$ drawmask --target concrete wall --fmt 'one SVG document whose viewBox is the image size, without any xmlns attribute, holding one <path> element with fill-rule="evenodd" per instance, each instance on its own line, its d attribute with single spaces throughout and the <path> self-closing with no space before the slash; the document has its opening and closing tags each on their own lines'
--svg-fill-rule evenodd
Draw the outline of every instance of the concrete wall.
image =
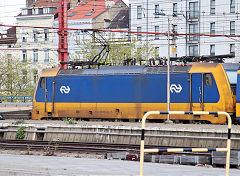
<svg viewBox="0 0 240 176">
<path fill-rule="evenodd" d="M 141 128 L 137 127 L 123 126 L 112 126 L 94 125 L 90 126 L 86 125 L 48 125 L 44 124 L 40 125 L 24 125 L 26 130 L 26 137 L 23 139 L 32 140 L 57 141 L 72 142 L 104 143 L 127 144 L 140 144 L 140 140 Z M 221 147 L 225 148 L 227 140 L 227 126 L 226 130 L 220 129 L 208 129 L 178 128 L 173 127 L 167 129 L 165 128 L 158 128 L 146 128 L 145 135 L 145 145 L 152 145 L 178 147 L 211 147 L 209 148 Z M 16 133 L 20 126 L 9 124 L 4 127 L 0 124 L 0 132 L 4 139 L 15 139 Z M 232 138 L 231 149 L 240 149 L 240 133 L 237 131 L 233 131 Z"/>
</svg>

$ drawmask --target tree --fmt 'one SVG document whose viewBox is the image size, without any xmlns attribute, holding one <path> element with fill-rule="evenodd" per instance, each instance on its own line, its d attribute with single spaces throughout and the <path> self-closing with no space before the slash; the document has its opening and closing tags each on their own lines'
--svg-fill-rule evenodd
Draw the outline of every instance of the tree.
<svg viewBox="0 0 240 176">
<path fill-rule="evenodd" d="M 136 59 L 136 61 L 143 60 L 148 61 L 149 58 L 154 56 L 155 55 L 154 51 L 154 47 L 150 46 L 149 42 L 138 40 L 135 39 L 137 38 L 132 38 L 131 41 L 129 35 L 119 36 L 114 33 L 107 33 L 101 34 L 106 41 L 103 43 L 107 44 L 108 42 L 110 50 L 108 57 L 105 62 L 112 64 L 110 65 L 122 65 L 124 60 L 129 59 Z M 76 55 L 75 55 L 71 57 L 70 55 L 70 60 L 78 61 L 81 60 L 87 60 L 89 61 L 93 59 L 93 57 L 99 53 L 103 47 L 99 42 L 98 44 L 94 38 L 95 37 L 83 37 L 79 40 L 75 40 L 75 41 L 79 47 L 79 50 Z"/>
<path fill-rule="evenodd" d="M 56 67 L 57 65 L 56 60 L 53 58 L 49 58 L 49 60 L 45 61 L 40 61 L 39 63 L 38 59 L 30 58 L 20 59 L 19 53 L 18 52 L 12 53 L 6 51 L 1 53 L 0 54 L 0 95 L 7 96 L 16 96 L 27 95 L 32 96 L 33 94 L 34 89 L 38 80 L 38 76 L 42 69 L 47 68 Z"/>
<path fill-rule="evenodd" d="M 29 95 L 33 95 L 34 84 L 33 83 L 30 76 L 32 71 L 31 70 L 27 65 L 27 63 L 23 63 L 14 57 L 11 57 L 8 55 L 1 54 L 0 57 L 0 95 L 8 96 Z"/>
</svg>

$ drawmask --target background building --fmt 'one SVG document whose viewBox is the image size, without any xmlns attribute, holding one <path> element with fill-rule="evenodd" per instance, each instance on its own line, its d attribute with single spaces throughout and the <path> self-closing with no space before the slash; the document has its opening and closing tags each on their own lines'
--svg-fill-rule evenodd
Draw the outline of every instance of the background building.
<svg viewBox="0 0 240 176">
<path fill-rule="evenodd" d="M 121 0 L 107 0 L 89 1 L 82 1 L 75 7 L 71 8 L 68 12 L 68 28 L 81 29 L 107 29 L 112 22 L 116 17 L 121 18 L 125 18 L 126 14 L 128 12 L 128 8 L 126 4 Z M 85 45 L 90 44 L 94 39 L 94 33 L 90 31 L 91 32 L 85 32 L 81 30 L 69 30 L 68 32 L 69 60 L 83 60 L 87 58 L 83 52 L 82 54 L 82 47 L 85 47 Z M 58 38 L 56 34 L 55 39 L 55 50 L 58 46 Z M 55 21 L 55 28 L 58 24 L 57 18 Z M 119 28 L 124 28 L 127 26 L 119 25 Z M 99 46 L 99 42 L 97 39 L 96 42 Z M 119 22 L 119 23 L 123 21 L 120 18 Z M 125 13 L 121 12 L 125 9 Z M 106 34 L 101 34 L 105 37 Z M 97 34 L 96 37 L 100 37 Z M 128 25 L 128 20 L 127 23 Z"/>
<path fill-rule="evenodd" d="M 54 27 L 58 28 L 58 10 L 59 0 L 26 0 L 26 6 L 16 18 L 16 26 L 30 26 L 28 27 L 19 27 L 15 28 L 15 40 L 13 44 L 9 45 L 7 41 L 6 45 L 1 42 L 0 47 L 5 48 L 12 47 L 13 50 L 5 50 L 0 52 L 9 55 L 9 52 L 25 64 L 30 64 L 34 74 L 32 77 L 35 78 L 38 73 L 44 68 L 48 67 L 57 66 L 58 62 L 58 29 L 51 29 Z M 68 0 L 68 10 L 67 15 L 69 28 L 84 29 L 107 29 L 111 24 L 111 30 L 115 27 L 119 29 L 125 28 L 129 25 L 127 20 L 127 25 L 118 25 L 118 21 L 123 24 L 123 18 L 125 23 L 127 18 L 124 17 L 128 14 L 128 6 L 121 0 L 100 0 L 96 1 L 94 0 L 90 1 Z M 77 59 L 85 59 L 84 55 L 79 54 L 79 50 L 84 46 L 79 46 L 79 41 L 93 40 L 92 36 L 81 30 L 68 30 L 69 60 Z M 108 37 L 109 34 L 102 34 L 104 35 Z M 4 28 L 5 31 L 2 33 L 6 33 L 6 29 Z M 113 19 L 115 25 L 113 25 Z M 118 35 L 122 37 L 122 34 Z M 12 54 L 14 50 L 14 54 Z"/>
<path fill-rule="evenodd" d="M 17 41 L 16 46 L 19 50 L 19 58 L 23 63 L 30 64 L 34 74 L 33 77 L 39 73 L 41 69 L 55 65 L 57 65 L 57 51 L 54 50 L 54 34 L 57 30 L 50 29 L 53 27 L 53 23 L 57 13 L 58 1 L 44 0 L 39 0 L 34 2 L 29 6 L 22 9 L 22 13 L 16 17 L 17 22 L 17 26 L 30 26 L 29 28 L 23 27 L 18 27 L 16 31 Z M 42 27 L 40 28 L 33 28 L 35 27 Z"/>
<path fill-rule="evenodd" d="M 4 56 L 5 57 L 9 59 L 7 60 L 11 60 L 14 55 L 15 57 L 18 53 L 18 51 L 17 50 L 13 50 L 11 49 L 15 47 L 17 41 L 16 34 L 16 27 L 13 27 L 6 29 L 6 27 L 2 27 L 0 31 L 0 56 L 2 60 Z"/>
<path fill-rule="evenodd" d="M 203 34 L 222 35 L 222 37 L 194 36 L 171 36 L 171 48 L 176 48 L 171 51 L 171 56 L 193 56 L 208 55 L 235 54 L 236 58 L 226 60 L 226 62 L 239 62 L 240 58 L 238 50 L 239 46 L 239 42 L 237 38 L 226 37 L 223 35 L 237 35 L 239 34 L 240 24 L 239 15 L 240 1 L 238 0 L 219 1 L 213 0 L 191 0 L 179 1 L 175 0 L 169 1 L 139 0 L 130 0 L 129 3 L 131 24 L 130 26 L 132 31 L 139 31 L 154 32 L 167 33 L 169 26 L 171 33 L 192 34 Z M 145 41 L 149 41 L 155 48 L 158 56 L 168 56 L 168 51 L 167 49 L 168 45 L 167 36 L 159 35 L 142 35 L 138 34 L 137 38 Z"/>
</svg>

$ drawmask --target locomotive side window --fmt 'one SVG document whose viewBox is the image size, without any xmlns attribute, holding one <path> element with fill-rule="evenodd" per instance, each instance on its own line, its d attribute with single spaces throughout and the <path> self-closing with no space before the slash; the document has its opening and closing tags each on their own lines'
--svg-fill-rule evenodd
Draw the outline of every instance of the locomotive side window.
<svg viewBox="0 0 240 176">
<path fill-rule="evenodd" d="M 205 86 L 212 86 L 213 82 L 212 78 L 210 73 L 206 73 L 204 77 Z"/>
<path fill-rule="evenodd" d="M 46 78 L 44 76 L 42 79 L 41 77 L 40 84 L 40 88 L 45 88 L 46 80 Z"/>
</svg>

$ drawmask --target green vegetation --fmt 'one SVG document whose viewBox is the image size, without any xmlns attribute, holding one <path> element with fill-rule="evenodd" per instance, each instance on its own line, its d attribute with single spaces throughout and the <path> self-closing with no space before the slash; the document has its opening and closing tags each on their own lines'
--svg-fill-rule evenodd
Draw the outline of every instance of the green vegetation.
<svg viewBox="0 0 240 176">
<path fill-rule="evenodd" d="M 63 120 L 65 121 L 64 122 L 68 124 L 72 124 L 73 125 L 78 123 L 72 118 L 67 118 Z"/>
<path fill-rule="evenodd" d="M 17 120 L 11 123 L 14 125 L 18 125 L 23 124 L 26 122 L 22 119 L 18 119 L 20 120 Z"/>
<path fill-rule="evenodd" d="M 28 145 L 27 148 L 27 152 L 24 154 L 28 155 L 32 155 L 31 150 L 31 145 Z"/>
<path fill-rule="evenodd" d="M 0 55 L 0 95 L 3 96 L 23 96 L 23 95 L 27 96 L 32 96 L 34 91 L 35 85 L 38 79 L 38 75 L 39 73 L 43 68 L 55 66 L 58 64 L 54 63 L 53 59 L 50 59 L 50 63 L 41 65 L 32 62 L 33 58 L 28 58 L 28 60 L 21 60 L 17 53 L 10 53 L 6 51 L 7 52 L 1 52 Z"/>
<path fill-rule="evenodd" d="M 156 56 L 155 49 L 149 42 L 138 40 L 134 37 L 131 37 L 131 39 L 128 35 L 122 36 L 121 36 L 115 33 L 101 33 L 101 34 L 106 40 L 106 41 L 109 45 L 109 49 L 110 49 L 108 57 L 101 61 L 102 62 L 106 61 L 109 65 L 122 65 L 124 60 L 131 58 L 132 58 L 136 59 L 136 63 L 140 64 L 140 60 L 144 60 L 148 61 L 150 57 L 154 57 Z M 101 46 L 96 38 L 88 36 L 88 37 L 76 41 L 80 48 L 76 55 L 71 57 L 70 60 L 77 61 L 82 60 L 91 61 L 95 55 L 96 56 L 103 48 L 103 46 Z M 96 35 L 96 34 L 92 35 L 101 38 Z M 149 62 L 144 62 L 147 63 Z"/>
<path fill-rule="evenodd" d="M 28 68 L 27 63 L 25 63 L 21 62 L 20 59 L 15 58 L 10 54 L 5 54 L 0 55 L 0 95 L 9 96 L 11 96 L 32 95 L 33 93 L 34 86 L 30 80 L 31 70 L 29 66 Z"/>
<path fill-rule="evenodd" d="M 56 156 L 55 151 L 56 153 L 59 144 L 57 142 L 53 143 L 55 142 L 52 143 L 50 140 L 48 144 L 45 148 L 44 146 L 44 155 L 47 156 Z"/>
<path fill-rule="evenodd" d="M 15 138 L 19 140 L 24 139 L 25 135 L 25 127 L 20 127 L 16 133 L 16 137 Z"/>
</svg>

